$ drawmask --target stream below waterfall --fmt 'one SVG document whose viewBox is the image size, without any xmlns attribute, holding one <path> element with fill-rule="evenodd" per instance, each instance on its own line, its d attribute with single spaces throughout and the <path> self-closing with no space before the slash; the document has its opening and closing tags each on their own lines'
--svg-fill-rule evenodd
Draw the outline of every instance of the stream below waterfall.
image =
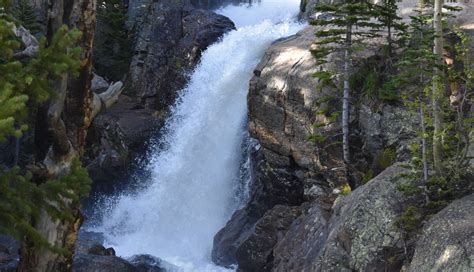
<svg viewBox="0 0 474 272">
<path fill-rule="evenodd" d="M 158 144 L 150 148 L 148 168 L 151 180 L 143 181 L 143 188 L 130 192 L 123 192 L 118 196 L 105 200 L 105 207 L 99 205 L 94 208 L 103 211 L 99 221 L 91 229 L 104 233 L 108 245 L 114 247 L 118 256 L 127 257 L 137 254 L 150 254 L 177 266 L 180 271 L 223 271 L 227 269 L 213 265 L 210 257 L 214 236 L 225 224 L 232 214 L 245 200 L 245 186 L 250 176 L 242 173 L 248 165 L 242 151 L 248 141 L 246 122 L 248 85 L 256 65 L 273 41 L 293 34 L 304 27 L 295 20 L 301 0 L 262 0 L 259 4 L 224 7 L 216 11 L 235 21 L 237 30 L 228 33 L 218 42 L 211 46 L 203 53 L 200 64 L 196 67 L 186 88 L 181 91 L 180 96 L 173 108 Z"/>
</svg>

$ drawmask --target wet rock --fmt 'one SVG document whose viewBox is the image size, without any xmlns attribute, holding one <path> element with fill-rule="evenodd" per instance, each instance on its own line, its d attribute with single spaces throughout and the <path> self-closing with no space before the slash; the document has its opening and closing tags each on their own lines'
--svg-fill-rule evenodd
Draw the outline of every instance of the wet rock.
<svg viewBox="0 0 474 272">
<path fill-rule="evenodd" d="M 130 163 L 137 155 L 145 152 L 149 141 L 161 127 L 164 122 L 162 117 L 158 115 L 155 111 L 145 109 L 138 103 L 126 96 L 121 96 L 116 104 L 105 112 L 96 117 L 88 134 L 88 144 L 87 151 L 85 155 L 85 162 L 91 178 L 95 181 L 96 185 L 101 184 L 105 187 L 110 187 L 110 181 L 123 179 L 129 175 L 128 171 Z"/>
<path fill-rule="evenodd" d="M 84 231 L 80 231 L 76 241 L 75 248 L 75 253 L 78 254 L 88 254 L 91 248 L 98 245 L 102 246 L 105 240 L 103 233 Z"/>
<path fill-rule="evenodd" d="M 417 242 L 415 249 L 415 253 L 409 269 L 410 272 L 434 271 L 474 271 L 474 215 L 473 211 L 474 203 L 474 195 L 472 194 L 463 198 L 456 200 L 447 207 L 435 215 L 425 225 L 422 236 Z"/>
<path fill-rule="evenodd" d="M 137 272 L 159 272 L 174 271 L 178 271 L 179 269 L 175 266 L 160 259 L 150 255 L 138 255 L 131 257 L 128 261 L 134 266 Z"/>
<path fill-rule="evenodd" d="M 137 272 L 136 268 L 131 264 L 127 261 L 121 258 L 114 256 L 104 256 L 85 254 L 76 254 L 74 258 L 73 269 L 74 272 Z"/>
<path fill-rule="evenodd" d="M 236 251 L 236 260 L 240 271 L 270 271 L 272 266 L 273 252 L 273 248 L 277 242 L 283 238 L 291 224 L 300 214 L 300 209 L 297 207 L 292 207 L 277 205 L 263 215 L 263 216 L 255 225 L 247 239 L 242 243 Z"/>
<path fill-rule="evenodd" d="M 112 248 L 106 248 L 102 245 L 98 244 L 96 244 L 89 248 L 87 252 L 89 254 L 103 256 L 116 256 L 115 250 Z"/>
<path fill-rule="evenodd" d="M 300 12 L 298 17 L 301 19 L 306 20 L 308 20 L 314 17 L 315 12 L 314 10 L 316 6 L 317 3 L 322 2 L 319 0 L 301 0 L 300 7 Z"/>
<path fill-rule="evenodd" d="M 214 238 L 212 254 L 212 259 L 216 264 L 224 266 L 229 266 L 237 263 L 236 252 L 247 239 L 253 234 L 256 223 L 266 212 L 277 205 L 297 206 L 303 203 L 303 188 L 301 183 L 299 183 L 295 175 L 290 172 L 290 170 L 278 169 L 270 172 L 270 168 L 263 156 L 262 151 L 258 148 L 252 152 L 251 159 L 251 169 L 253 177 L 252 194 L 248 204 L 243 208 L 235 212 L 225 227 L 218 232 Z"/>
<path fill-rule="evenodd" d="M 200 10 L 193 7 L 189 0 L 165 0 L 163 1 L 148 1 L 142 4 L 147 8 L 143 15 L 136 23 L 137 29 L 135 39 L 134 54 L 130 69 L 130 75 L 132 83 L 131 88 L 146 108 L 165 110 L 170 106 L 176 97 L 178 91 L 185 86 L 190 72 L 199 61 L 202 51 L 215 42 L 225 33 L 235 28 L 234 24 L 227 18 L 209 11 Z"/>
</svg>

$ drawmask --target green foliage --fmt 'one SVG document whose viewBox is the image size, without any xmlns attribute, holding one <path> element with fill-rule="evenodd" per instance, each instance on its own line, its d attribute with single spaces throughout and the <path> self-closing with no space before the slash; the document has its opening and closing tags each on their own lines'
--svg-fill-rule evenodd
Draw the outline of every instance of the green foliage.
<svg viewBox="0 0 474 272">
<path fill-rule="evenodd" d="M 423 190 L 418 186 L 413 183 L 408 182 L 410 183 L 405 183 L 397 185 L 397 189 L 402 192 L 409 196 L 412 196 L 417 195 L 423 192 Z"/>
<path fill-rule="evenodd" d="M 0 165 L 0 233 L 5 233 L 21 239 L 26 234 L 38 246 L 42 246 L 60 254 L 71 254 L 63 249 L 55 247 L 49 244 L 46 238 L 36 231 L 31 224 L 31 220 L 38 220 L 43 208 L 55 219 L 62 220 L 74 221 L 74 211 L 69 208 L 67 201 L 77 201 L 88 193 L 91 182 L 87 172 L 81 165 L 78 159 L 73 161 L 70 172 L 66 175 L 58 179 L 49 181 L 40 185 L 34 183 L 29 173 L 23 174 L 20 168 L 15 167 L 9 170 Z"/>
<path fill-rule="evenodd" d="M 14 58 L 14 52 L 20 48 L 21 44 L 12 31 L 13 22 L 5 18 L 0 18 L 0 143 L 11 137 L 20 137 L 27 128 L 25 120 L 28 113 L 28 108 L 45 101 L 54 95 L 52 86 L 55 80 L 62 78 L 64 74 L 76 75 L 80 66 L 80 48 L 74 47 L 82 35 L 79 30 L 70 30 L 65 26 L 61 27 L 48 44 L 45 39 L 41 39 L 38 54 L 34 57 L 21 62 Z M 0 232 L 14 235 L 20 238 L 27 236 L 37 245 L 46 247 L 58 253 L 65 254 L 71 254 L 61 249 L 52 247 L 43 236 L 34 229 L 32 222 L 40 216 L 40 212 L 43 208 L 54 218 L 61 220 L 71 220 L 73 213 L 65 203 L 69 201 L 76 201 L 87 193 L 90 187 L 90 180 L 85 169 L 81 167 L 79 161 L 75 160 L 68 174 L 55 180 L 50 180 L 38 185 L 37 180 L 33 180 L 31 174 L 17 167 L 9 168 L 4 165 L 0 165 Z"/>
<path fill-rule="evenodd" d="M 351 89 L 361 94 L 361 99 L 368 99 L 369 101 L 395 103 L 400 100 L 398 90 L 395 86 L 389 85 L 387 80 L 390 76 L 389 72 L 391 71 L 388 67 L 388 58 L 381 56 L 377 56 L 365 61 L 363 65 L 354 73 L 350 76 L 350 83 Z"/>
<path fill-rule="evenodd" d="M 394 50 L 398 48 L 403 45 L 404 41 L 403 33 L 407 30 L 406 24 L 402 22 L 402 18 L 398 14 L 398 8 L 397 4 L 398 0 L 385 0 L 375 5 L 375 14 L 377 14 L 377 19 L 384 27 L 387 31 L 387 36 L 386 55 L 390 58 L 392 57 Z"/>
<path fill-rule="evenodd" d="M 338 51 L 346 49 L 348 36 L 348 26 L 352 27 L 351 36 L 351 47 L 363 45 L 365 40 L 381 36 L 376 32 L 383 27 L 380 23 L 372 20 L 376 17 L 375 6 L 368 1 L 362 0 L 352 0 L 334 4 L 318 4 L 315 9 L 323 15 L 311 22 L 311 25 L 323 27 L 314 34 L 318 39 L 316 42 L 317 48 L 312 50 L 312 54 L 316 59 L 319 65 L 326 63 L 329 55 Z M 325 82 L 335 78 L 338 72 L 325 70 L 317 73 L 314 76 Z M 361 29 L 363 28 L 369 29 L 369 31 Z M 347 48 L 353 50 L 356 48 Z"/>
<path fill-rule="evenodd" d="M 41 102 L 45 101 L 51 94 L 52 90 L 51 85 L 51 79 L 59 78 L 65 72 L 75 72 L 79 67 L 79 60 L 80 48 L 71 48 L 81 35 L 78 30 L 69 31 L 66 27 L 62 27 L 54 37 L 50 45 L 47 48 L 45 38 L 40 43 L 40 49 L 38 55 L 34 58 L 26 62 L 21 62 L 14 59 L 13 56 L 14 51 L 20 48 L 20 43 L 12 31 L 13 24 L 3 19 L 0 19 L 0 127 L 0 141 L 4 141 L 8 136 L 20 137 L 27 127 L 23 122 L 27 113 L 27 109 L 26 104 L 28 101 Z"/>
<path fill-rule="evenodd" d="M 33 34 L 39 33 L 41 30 L 40 26 L 37 21 L 37 16 L 34 7 L 31 6 L 28 0 L 19 0 L 12 10 L 12 14 L 14 18 L 18 21 L 18 23 L 27 29 Z"/>
<path fill-rule="evenodd" d="M 126 27 L 126 23 L 128 19 L 127 14 L 127 7 L 122 0 L 108 0 L 102 1 L 98 5 L 98 32 L 95 38 L 95 45 L 93 49 L 94 59 L 94 66 L 98 74 L 114 81 L 122 80 L 124 75 L 127 73 L 130 63 L 132 55 L 132 37 Z"/>
<path fill-rule="evenodd" d="M 352 190 L 349 184 L 347 183 L 346 183 L 340 187 L 340 191 L 342 195 L 346 195 L 350 194 Z"/>
<path fill-rule="evenodd" d="M 374 178 L 374 171 L 371 169 L 370 169 L 363 175 L 362 180 L 362 184 L 366 184 L 371 180 Z"/>
<path fill-rule="evenodd" d="M 407 207 L 407 208 L 401 217 L 396 221 L 396 225 L 407 233 L 411 233 L 415 231 L 420 228 L 422 220 L 422 217 L 420 212 L 418 208 L 417 207 L 412 205 L 412 206 Z"/>
<path fill-rule="evenodd" d="M 384 149 L 380 157 L 379 158 L 379 164 L 382 169 L 385 169 L 392 165 L 396 162 L 397 154 L 395 149 L 391 148 L 388 148 Z"/>
</svg>

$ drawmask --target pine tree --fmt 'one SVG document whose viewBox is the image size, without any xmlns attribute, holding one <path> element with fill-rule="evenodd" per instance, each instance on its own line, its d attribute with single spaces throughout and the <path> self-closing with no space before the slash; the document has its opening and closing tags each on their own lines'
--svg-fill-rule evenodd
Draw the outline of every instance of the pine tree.
<svg viewBox="0 0 474 272">
<path fill-rule="evenodd" d="M 316 43 L 318 47 L 312 52 L 319 65 L 325 64 L 329 55 L 343 51 L 344 56 L 342 57 L 344 65 L 343 72 L 323 70 L 315 73 L 315 77 L 319 78 L 322 86 L 330 84 L 334 85 L 334 80 L 338 77 L 342 77 L 343 87 L 342 103 L 343 157 L 347 177 L 350 163 L 349 124 L 350 99 L 350 76 L 353 71 L 352 62 L 352 58 L 355 48 L 364 44 L 364 40 L 368 40 L 381 36 L 377 33 L 382 26 L 380 22 L 374 20 L 377 16 L 375 6 L 368 1 L 362 0 L 348 0 L 341 3 L 328 5 L 326 4 L 317 4 L 316 11 L 322 13 L 319 17 L 310 23 L 323 28 L 315 32 L 318 39 Z"/>
<path fill-rule="evenodd" d="M 383 0 L 380 4 L 376 4 L 375 7 L 378 21 L 382 24 L 387 31 L 386 37 L 387 41 L 387 55 L 390 59 L 393 54 L 393 50 L 401 43 L 403 42 L 403 39 L 393 39 L 397 36 L 401 36 L 406 32 L 407 26 L 402 22 L 402 18 L 397 14 L 398 10 L 397 0 Z"/>
<path fill-rule="evenodd" d="M 37 21 L 37 17 L 35 9 L 30 4 L 28 0 L 19 0 L 15 7 L 13 8 L 12 13 L 14 17 L 18 20 L 19 24 L 20 24 L 27 29 L 33 34 L 39 33 L 41 30 L 40 26 Z"/>
<path fill-rule="evenodd" d="M 94 66 L 98 74 L 114 81 L 122 80 L 124 76 L 127 72 L 129 67 L 132 55 L 132 38 L 127 28 L 126 23 L 128 19 L 127 14 L 127 7 L 122 0 L 105 0 L 98 7 L 98 24 L 102 26 L 99 33 L 95 36 L 94 57 Z"/>
<path fill-rule="evenodd" d="M 430 120 L 426 114 L 430 111 L 427 107 L 430 95 L 426 91 L 426 86 L 431 85 L 432 75 L 432 68 L 435 64 L 435 58 L 431 48 L 434 36 L 434 32 L 430 24 L 432 15 L 425 12 L 425 8 L 423 5 L 419 10 L 415 10 L 416 15 L 412 16 L 409 28 L 404 34 L 403 41 L 408 41 L 404 47 L 399 59 L 395 66 L 398 70 L 397 74 L 392 76 L 390 80 L 387 84 L 393 88 L 401 91 L 402 100 L 408 108 L 419 112 L 421 131 L 420 135 L 421 149 L 421 160 L 415 155 L 415 164 L 421 164 L 423 184 L 420 186 L 425 187 L 428 180 L 429 165 L 428 158 L 428 136 L 427 125 Z"/>
<path fill-rule="evenodd" d="M 468 104 L 473 104 L 468 91 L 474 85 L 472 81 L 474 74 L 469 56 L 469 44 L 464 33 L 458 31 L 451 34 L 451 38 L 461 40 L 451 48 L 447 45 L 442 46 L 447 52 L 454 51 L 451 55 L 452 62 L 457 64 L 450 67 L 440 57 L 438 50 L 433 50 L 433 45 L 440 33 L 433 26 L 433 12 L 423 3 L 417 11 L 417 15 L 411 17 L 411 23 L 406 36 L 408 43 L 400 54 L 400 58 L 395 66 L 398 70 L 397 74 L 392 77 L 391 84 L 401 91 L 405 104 L 408 108 L 419 112 L 421 129 L 420 134 L 421 149 L 418 145 L 412 145 L 413 157 L 411 162 L 412 172 L 412 184 L 405 186 L 404 191 L 423 195 L 425 200 L 422 208 L 427 215 L 438 211 L 454 199 L 466 193 L 467 186 L 461 185 L 471 180 L 466 153 L 470 143 L 469 134 L 472 129 L 473 120 L 469 113 Z M 450 106 L 446 98 L 445 86 L 448 81 L 454 89 L 461 92 L 456 100 L 458 104 Z M 436 117 L 444 121 L 440 135 Z M 436 156 L 436 141 L 440 141 L 439 153 L 442 157 Z M 433 101 L 437 101 L 437 107 L 433 107 Z M 459 9 L 452 6 L 451 11 L 455 11 Z M 455 69 L 461 65 L 464 69 Z M 443 169 L 441 173 L 437 167 Z M 434 148 L 429 148 L 430 143 Z"/>
<path fill-rule="evenodd" d="M 80 49 L 74 46 L 82 34 L 76 30 L 70 30 L 66 27 L 61 27 L 52 40 L 48 44 L 44 38 L 40 43 L 39 50 L 35 57 L 21 62 L 14 58 L 14 54 L 21 46 L 13 31 L 14 23 L 4 18 L 0 18 L 0 143 L 9 137 L 20 137 L 28 128 L 26 124 L 26 117 L 28 113 L 27 102 L 29 107 L 44 101 L 53 96 L 53 80 L 60 78 L 65 72 L 73 73 L 77 72 L 79 64 Z M 65 254 L 64 250 L 52 246 L 34 227 L 31 220 L 39 219 L 41 209 L 48 211 L 54 218 L 66 220 L 70 220 L 72 212 L 64 203 L 70 200 L 76 200 L 88 191 L 90 181 L 85 171 L 76 160 L 72 167 L 70 173 L 59 178 L 45 181 L 36 179 L 27 171 L 18 167 L 9 168 L 5 165 L 0 165 L 0 232 L 10 234 L 22 238 L 26 235 L 38 246 L 44 246 L 61 253 Z"/>
</svg>

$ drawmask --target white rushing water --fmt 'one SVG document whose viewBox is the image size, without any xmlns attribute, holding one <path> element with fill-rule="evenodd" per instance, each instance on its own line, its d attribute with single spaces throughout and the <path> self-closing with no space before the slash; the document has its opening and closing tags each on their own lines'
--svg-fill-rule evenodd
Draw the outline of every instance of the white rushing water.
<svg viewBox="0 0 474 272">
<path fill-rule="evenodd" d="M 239 168 L 241 160 L 241 146 L 246 126 L 245 122 L 247 110 L 246 99 L 249 81 L 252 76 L 253 70 L 270 44 L 276 39 L 296 33 L 302 26 L 294 21 L 301 0 L 263 0 L 261 4 L 256 4 L 251 7 L 241 6 L 230 6 L 217 11 L 229 17 L 235 22 L 238 29 L 225 35 L 221 41 L 211 46 L 204 52 L 200 63 L 196 68 L 187 87 L 181 93 L 180 98 L 174 107 L 160 146 L 164 146 L 152 152 L 152 158 L 149 166 L 152 176 L 147 187 L 133 194 L 124 194 L 112 202 L 111 207 L 103 217 L 103 221 L 97 229 L 105 233 L 108 244 L 114 247 L 119 256 L 127 257 L 137 254 L 150 254 L 161 258 L 180 267 L 184 271 L 221 271 L 225 270 L 212 264 L 210 255 L 214 236 L 225 224 L 239 204 L 235 197 L 239 183 Z"/>
</svg>

